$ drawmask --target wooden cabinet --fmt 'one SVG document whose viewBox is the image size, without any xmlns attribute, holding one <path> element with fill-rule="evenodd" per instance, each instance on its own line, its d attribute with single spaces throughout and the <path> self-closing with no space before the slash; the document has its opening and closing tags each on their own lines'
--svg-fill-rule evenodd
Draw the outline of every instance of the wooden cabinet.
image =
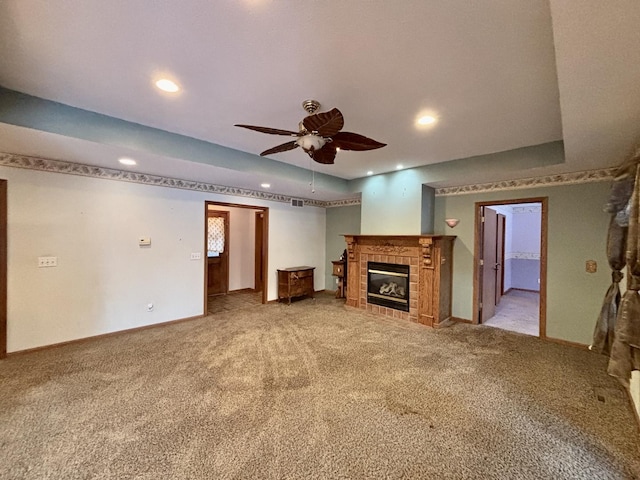
<svg viewBox="0 0 640 480">
<path fill-rule="evenodd" d="M 303 266 L 298 267 L 291 267 L 283 269 L 278 269 L 278 300 L 288 299 L 289 305 L 291 302 L 291 298 L 295 297 L 306 296 L 314 297 L 314 273 L 315 267 Z"/>
<path fill-rule="evenodd" d="M 332 261 L 333 267 L 332 275 L 337 277 L 337 283 L 336 298 L 345 298 L 345 287 L 344 289 L 345 281 L 345 261 L 340 260 L 338 261 Z"/>
</svg>

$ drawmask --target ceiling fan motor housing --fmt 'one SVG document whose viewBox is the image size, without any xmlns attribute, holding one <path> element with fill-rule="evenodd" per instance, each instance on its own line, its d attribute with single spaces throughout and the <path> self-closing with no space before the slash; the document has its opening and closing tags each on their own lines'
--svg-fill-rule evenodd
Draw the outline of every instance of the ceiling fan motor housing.
<svg viewBox="0 0 640 480">
<path fill-rule="evenodd" d="M 301 104 L 305 111 L 306 111 L 310 114 L 312 114 L 316 112 L 320 106 L 319 102 L 315 100 L 309 99 L 310 100 L 306 100 Z"/>
</svg>

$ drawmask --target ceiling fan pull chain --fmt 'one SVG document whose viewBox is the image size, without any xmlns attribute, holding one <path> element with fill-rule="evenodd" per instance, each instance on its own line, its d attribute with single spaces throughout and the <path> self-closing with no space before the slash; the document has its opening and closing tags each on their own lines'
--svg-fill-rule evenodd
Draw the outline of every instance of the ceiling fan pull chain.
<svg viewBox="0 0 640 480">
<path fill-rule="evenodd" d="M 309 158 L 309 169 L 311 170 L 312 174 L 312 178 L 310 184 L 312 193 L 315 193 L 315 172 L 313 166 L 312 158 L 310 156 Z"/>
</svg>

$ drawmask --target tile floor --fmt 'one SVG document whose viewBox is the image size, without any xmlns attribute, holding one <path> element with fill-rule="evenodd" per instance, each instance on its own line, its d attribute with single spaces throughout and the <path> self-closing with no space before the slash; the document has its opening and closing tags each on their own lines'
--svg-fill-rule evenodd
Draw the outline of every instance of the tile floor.
<svg viewBox="0 0 640 480">
<path fill-rule="evenodd" d="M 503 296 L 499 304 L 496 308 L 496 314 L 483 324 L 485 325 L 530 335 L 539 336 L 539 293 L 519 290 L 512 290 Z"/>
<path fill-rule="evenodd" d="M 259 305 L 262 303 L 262 292 L 244 291 L 239 291 L 237 292 L 232 292 L 226 295 L 212 295 L 208 297 L 208 314 L 214 314 Z"/>
</svg>

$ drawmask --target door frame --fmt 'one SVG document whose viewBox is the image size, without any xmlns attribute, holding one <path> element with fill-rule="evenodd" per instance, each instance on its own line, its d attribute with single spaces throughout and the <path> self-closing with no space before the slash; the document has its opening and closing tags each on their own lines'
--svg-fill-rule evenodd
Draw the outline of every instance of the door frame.
<svg viewBox="0 0 640 480">
<path fill-rule="evenodd" d="M 481 213 L 484 206 L 489 207 L 493 205 L 507 205 L 527 203 L 537 203 L 541 204 L 540 272 L 540 291 L 539 314 L 539 336 L 542 340 L 546 338 L 546 312 L 547 290 L 547 258 L 548 216 L 548 197 L 531 197 L 529 198 L 522 198 L 476 202 L 474 215 L 475 219 L 474 234 L 473 290 L 473 306 L 472 323 L 476 324 L 480 324 L 480 299 L 482 294 L 481 287 L 481 275 L 480 260 L 482 253 L 482 222 Z"/>
<path fill-rule="evenodd" d="M 6 358 L 7 354 L 7 263 L 8 259 L 7 252 L 7 180 L 0 180 L 0 359 Z"/>
<path fill-rule="evenodd" d="M 263 242 L 264 238 L 265 222 L 265 212 L 261 209 L 260 211 L 254 211 L 255 227 L 256 228 L 254 242 L 254 290 L 257 290 L 257 286 L 259 285 L 261 290 L 264 291 L 264 282 L 265 278 L 264 273 L 264 259 L 266 255 Z M 258 231 L 258 226 L 260 226 L 260 231 Z"/>
<path fill-rule="evenodd" d="M 208 278 L 207 263 L 207 222 L 209 205 L 225 207 L 242 208 L 253 210 L 261 210 L 264 214 L 264 219 L 262 240 L 263 276 L 262 304 L 267 304 L 268 282 L 268 242 L 269 208 L 263 206 L 249 205 L 212 201 L 205 201 L 204 204 L 204 249 L 205 254 L 203 263 L 204 267 L 203 300 L 203 309 L 204 315 L 207 315 L 208 308 L 207 283 Z"/>
</svg>

